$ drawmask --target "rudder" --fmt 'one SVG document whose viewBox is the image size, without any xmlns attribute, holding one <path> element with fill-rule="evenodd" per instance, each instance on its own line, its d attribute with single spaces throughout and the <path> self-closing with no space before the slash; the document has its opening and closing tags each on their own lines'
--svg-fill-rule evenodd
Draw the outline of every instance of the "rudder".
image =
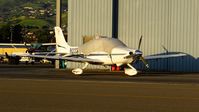
<svg viewBox="0 0 199 112">
<path fill-rule="evenodd" d="M 56 27 L 54 28 L 55 32 L 56 44 L 56 49 L 57 51 L 55 52 L 60 53 L 69 54 L 70 52 L 70 47 L 66 41 L 63 34 L 62 29 L 60 27 Z"/>
</svg>

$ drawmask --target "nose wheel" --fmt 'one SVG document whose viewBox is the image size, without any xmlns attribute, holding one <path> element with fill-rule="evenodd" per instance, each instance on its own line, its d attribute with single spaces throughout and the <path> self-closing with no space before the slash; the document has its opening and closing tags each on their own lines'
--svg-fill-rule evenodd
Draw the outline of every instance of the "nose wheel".
<svg viewBox="0 0 199 112">
<path fill-rule="evenodd" d="M 133 76 L 137 75 L 138 71 L 132 66 L 133 65 L 127 64 L 130 68 L 125 68 L 124 70 L 125 74 L 127 74 L 129 76 Z"/>
</svg>

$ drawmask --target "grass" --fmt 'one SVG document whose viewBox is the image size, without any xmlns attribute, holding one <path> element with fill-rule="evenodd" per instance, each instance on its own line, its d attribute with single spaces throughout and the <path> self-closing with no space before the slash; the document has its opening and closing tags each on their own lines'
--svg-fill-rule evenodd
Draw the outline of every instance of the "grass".
<svg viewBox="0 0 199 112">
<path fill-rule="evenodd" d="M 39 19 L 26 19 L 24 20 L 23 20 L 19 23 L 23 26 L 37 26 L 41 28 L 43 26 L 49 25 L 49 23 L 47 21 Z"/>
<path fill-rule="evenodd" d="M 24 4 L 21 6 L 26 7 L 31 7 L 35 9 L 41 8 L 41 5 L 39 4 L 35 4 L 28 2 Z"/>
</svg>

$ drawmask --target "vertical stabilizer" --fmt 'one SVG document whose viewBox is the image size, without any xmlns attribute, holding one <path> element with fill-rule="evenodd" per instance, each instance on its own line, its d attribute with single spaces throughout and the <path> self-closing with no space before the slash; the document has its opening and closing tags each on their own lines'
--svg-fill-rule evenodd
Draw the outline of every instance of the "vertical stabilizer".
<svg viewBox="0 0 199 112">
<path fill-rule="evenodd" d="M 62 53 L 69 54 L 70 52 L 70 47 L 66 41 L 63 34 L 62 29 L 59 27 L 55 27 L 55 29 L 54 27 L 55 31 L 56 45 L 56 49 L 58 53 Z"/>
</svg>

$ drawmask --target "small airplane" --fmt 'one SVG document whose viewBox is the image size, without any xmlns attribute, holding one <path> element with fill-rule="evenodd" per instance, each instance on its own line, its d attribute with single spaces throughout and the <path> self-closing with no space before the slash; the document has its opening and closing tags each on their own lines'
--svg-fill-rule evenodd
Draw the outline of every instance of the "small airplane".
<svg viewBox="0 0 199 112">
<path fill-rule="evenodd" d="M 28 53 L 37 53 L 35 52 L 42 53 L 40 52 L 44 53 L 47 51 L 44 52 L 44 50 L 40 50 L 41 46 L 54 46 L 57 44 L 53 43 L 35 43 L 29 44 L 23 43 L 25 44 L 21 43 L 0 43 L 0 49 L 1 47 L 0 53 L 0 57 L 5 58 L 5 57 L 7 58 L 9 63 L 12 64 L 19 64 L 19 62 L 31 63 L 32 64 L 34 63 L 34 59 L 28 57 L 24 57 L 20 56 L 21 54 Z"/>
<path fill-rule="evenodd" d="M 72 70 L 72 73 L 78 75 L 82 74 L 84 69 L 90 64 L 106 66 L 110 66 L 114 65 L 119 66 L 126 65 L 130 68 L 124 68 L 125 75 L 126 74 L 130 76 L 136 75 L 139 72 L 131 65 L 134 63 L 139 60 L 141 60 L 148 69 L 150 67 L 145 59 L 150 59 L 163 58 L 174 57 L 183 56 L 186 54 L 174 54 L 170 55 L 152 56 L 143 57 L 142 55 L 143 55 L 142 51 L 140 50 L 142 39 L 142 35 L 139 41 L 138 48 L 139 49 L 132 49 L 128 47 L 118 39 L 105 37 L 101 36 L 97 36 L 96 38 L 89 41 L 78 47 L 72 47 L 66 42 L 61 28 L 59 27 L 55 27 L 56 49 L 56 53 L 57 55 L 50 56 L 46 55 L 36 55 L 32 54 L 32 55 L 29 54 L 25 56 L 32 57 L 59 60 L 65 60 L 69 61 L 76 62 L 84 63 L 84 66 L 81 68 L 76 68 Z"/>
<path fill-rule="evenodd" d="M 37 52 L 35 53 L 39 52 L 37 53 L 41 52 L 46 53 L 44 52 L 49 52 L 49 50 L 48 50 L 44 49 L 46 50 L 42 49 L 43 46 L 50 46 L 51 47 L 56 45 L 56 43 L 34 43 L 28 44 L 24 43 L 25 47 L 27 48 L 26 53 L 31 53 L 29 54 L 33 53 Z M 50 52 L 52 50 L 51 48 Z M 46 48 L 48 49 L 48 47 Z"/>
</svg>

